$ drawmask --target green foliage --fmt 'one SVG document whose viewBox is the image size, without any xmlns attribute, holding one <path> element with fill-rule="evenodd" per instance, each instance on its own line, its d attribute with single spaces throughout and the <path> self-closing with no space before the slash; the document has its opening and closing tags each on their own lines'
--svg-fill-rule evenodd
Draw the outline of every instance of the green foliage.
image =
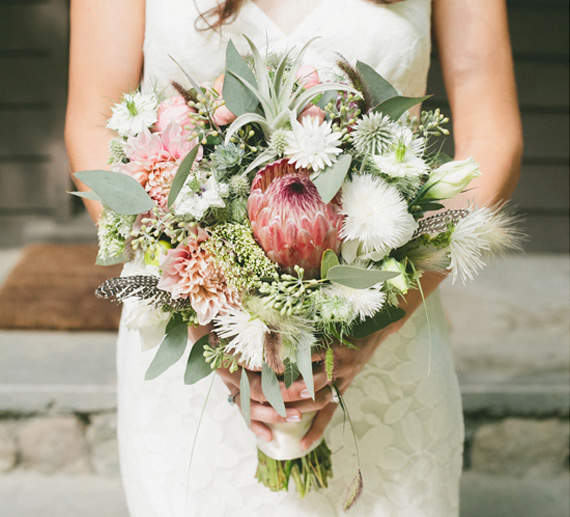
<svg viewBox="0 0 570 517">
<path fill-rule="evenodd" d="M 244 419 L 249 428 L 251 424 L 250 413 L 250 387 L 248 375 L 246 370 L 243 368 L 241 369 L 240 384 L 240 401 L 241 411 Z"/>
<path fill-rule="evenodd" d="M 359 338 L 367 337 L 377 331 L 382 329 L 404 317 L 405 313 L 402 309 L 390 306 L 389 305 L 372 317 L 367 318 L 361 322 L 357 322 L 347 331 L 348 337 Z"/>
<path fill-rule="evenodd" d="M 284 377 L 284 383 L 286 388 L 288 388 L 299 378 L 300 372 L 295 362 L 288 359 L 284 361 L 285 366 Z"/>
<path fill-rule="evenodd" d="M 163 339 L 156 354 L 145 375 L 145 380 L 151 380 L 157 377 L 178 361 L 182 356 L 185 350 L 188 339 L 187 332 L 187 326 L 179 315 L 174 314 L 167 325 L 166 334 Z"/>
<path fill-rule="evenodd" d="M 313 399 L 315 398 L 314 383 L 311 356 L 311 343 L 303 340 L 301 340 L 297 343 L 296 352 L 296 363 L 303 377 L 305 383 L 310 394 Z"/>
<path fill-rule="evenodd" d="M 174 203 L 192 169 L 195 160 L 199 150 L 200 146 L 196 145 L 186 156 L 181 163 L 172 182 L 172 183 L 168 198 L 168 207 L 171 207 Z"/>
<path fill-rule="evenodd" d="M 263 363 L 261 375 L 261 379 L 262 391 L 266 399 L 279 415 L 285 417 L 286 413 L 285 407 L 278 379 L 274 371 L 265 363 Z"/>
<path fill-rule="evenodd" d="M 328 249 L 323 252 L 321 263 L 321 278 L 326 279 L 329 269 L 334 266 L 340 265 L 339 259 L 336 254 L 333 250 Z"/>
<path fill-rule="evenodd" d="M 371 287 L 380 282 L 385 281 L 398 275 L 398 273 L 389 272 L 371 269 L 367 269 L 354 266 L 342 265 L 330 267 L 327 274 L 327 280 L 341 284 L 352 288 L 363 289 Z"/>
<path fill-rule="evenodd" d="M 323 170 L 312 180 L 316 187 L 324 203 L 328 204 L 339 191 L 350 168 L 352 157 L 348 154 L 342 154 L 337 161 Z"/>
<path fill-rule="evenodd" d="M 130 215 L 137 215 L 148 211 L 156 206 L 144 189 L 135 179 L 125 174 L 101 170 L 78 171 L 73 175 L 94 191 L 107 206 L 119 214 Z M 84 194 L 79 197 L 89 197 Z"/>
<path fill-rule="evenodd" d="M 226 103 L 227 108 L 237 117 L 247 113 L 251 113 L 255 111 L 259 102 L 256 96 L 252 92 L 244 83 L 244 81 L 254 87 L 258 86 L 254 75 L 249 66 L 237 50 L 233 42 L 230 40 L 227 47 L 226 54 L 226 70 L 222 95 Z"/>
<path fill-rule="evenodd" d="M 212 373 L 212 369 L 204 356 L 204 348 L 210 342 L 207 334 L 195 342 L 190 352 L 184 376 L 184 384 L 191 385 Z"/>
</svg>

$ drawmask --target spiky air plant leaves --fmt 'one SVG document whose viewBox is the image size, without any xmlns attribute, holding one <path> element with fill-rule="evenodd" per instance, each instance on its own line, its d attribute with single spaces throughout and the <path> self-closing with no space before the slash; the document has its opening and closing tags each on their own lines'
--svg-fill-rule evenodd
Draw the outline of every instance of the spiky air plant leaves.
<svg viewBox="0 0 570 517">
<path fill-rule="evenodd" d="M 179 310 L 190 306 L 190 301 L 187 299 L 173 299 L 168 292 L 158 288 L 157 285 L 160 279 L 158 277 L 147 275 L 136 275 L 123 277 L 113 278 L 106 281 L 97 288 L 95 292 L 96 296 L 100 298 L 122 302 L 128 299 L 135 299 L 148 301 L 152 304 L 158 307 L 163 306 L 168 306 L 176 310 Z"/>
<path fill-rule="evenodd" d="M 432 216 L 419 221 L 417 230 L 413 233 L 412 240 L 424 234 L 435 234 L 444 232 L 449 230 L 449 224 L 456 224 L 472 212 L 468 209 L 457 209 L 455 210 L 449 210 Z"/>
</svg>

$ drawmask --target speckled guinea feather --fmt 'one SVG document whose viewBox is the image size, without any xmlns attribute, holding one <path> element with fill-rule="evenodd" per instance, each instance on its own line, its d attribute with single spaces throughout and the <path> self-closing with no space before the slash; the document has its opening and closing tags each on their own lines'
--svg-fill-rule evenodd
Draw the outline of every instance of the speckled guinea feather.
<svg viewBox="0 0 570 517">
<path fill-rule="evenodd" d="M 417 229 L 412 236 L 413 239 L 425 234 L 438 234 L 447 231 L 450 223 L 457 224 L 460 220 L 468 215 L 472 211 L 468 209 L 457 209 L 455 210 L 449 210 L 429 217 L 419 221 L 419 224 Z"/>
<path fill-rule="evenodd" d="M 137 275 L 135 276 L 128 276 L 109 279 L 99 286 L 95 292 L 96 296 L 103 299 L 115 300 L 121 302 L 127 299 L 134 299 L 150 301 L 153 305 L 160 306 L 167 305 L 175 309 L 181 309 L 190 305 L 189 299 L 173 299 L 169 292 L 159 289 L 157 286 L 159 279 L 158 277 L 146 275 Z"/>
</svg>

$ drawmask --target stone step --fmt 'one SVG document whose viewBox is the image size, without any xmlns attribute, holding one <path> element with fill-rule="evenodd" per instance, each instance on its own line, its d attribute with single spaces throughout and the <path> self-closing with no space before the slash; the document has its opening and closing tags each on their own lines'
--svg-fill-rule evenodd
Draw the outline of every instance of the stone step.
<svg viewBox="0 0 570 517">
<path fill-rule="evenodd" d="M 94 476 L 43 476 L 33 473 L 20 473 L 9 476 L 0 477 L 0 503 L 4 515 L 12 517 L 74 517 L 80 515 L 84 517 L 128 517 L 126 506 L 119 479 Z M 552 478 L 520 478 L 464 473 L 461 484 L 461 517 L 560 517 L 570 514 L 570 505 L 568 488 L 570 481 L 568 474 Z"/>
</svg>

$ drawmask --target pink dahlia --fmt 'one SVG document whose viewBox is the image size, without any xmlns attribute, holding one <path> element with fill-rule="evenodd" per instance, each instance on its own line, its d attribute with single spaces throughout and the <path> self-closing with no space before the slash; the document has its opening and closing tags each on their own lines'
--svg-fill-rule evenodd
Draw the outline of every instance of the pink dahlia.
<svg viewBox="0 0 570 517">
<path fill-rule="evenodd" d="M 189 242 L 168 251 L 164 260 L 161 265 L 163 272 L 157 287 L 170 293 L 174 299 L 189 299 L 193 309 L 197 312 L 198 322 L 202 325 L 206 325 L 216 316 L 232 307 L 240 307 L 238 293 L 229 287 L 222 272 L 214 263 L 210 254 L 201 247 L 201 243 L 208 239 L 208 234 L 202 229 L 198 229 L 196 239 L 189 239 Z"/>
<path fill-rule="evenodd" d="M 334 201 L 325 205 L 309 176 L 309 171 L 297 169 L 284 158 L 265 167 L 258 172 L 252 184 L 251 192 L 248 202 L 248 214 L 254 236 L 269 258 L 280 265 L 286 272 L 293 273 L 295 264 L 305 269 L 306 278 L 318 277 L 323 252 L 328 249 L 339 252 L 341 241 L 339 235 L 343 218 L 339 211 L 341 207 Z"/>
<path fill-rule="evenodd" d="M 179 164 L 189 151 L 197 145 L 197 140 L 189 141 L 183 133 L 182 127 L 174 123 L 170 123 L 162 133 L 152 133 L 146 129 L 137 135 L 129 137 L 124 147 L 129 160 L 128 164 L 118 164 L 117 170 L 133 177 L 143 186 L 153 200 L 161 207 L 165 208 L 172 181 L 177 171 Z"/>
</svg>

